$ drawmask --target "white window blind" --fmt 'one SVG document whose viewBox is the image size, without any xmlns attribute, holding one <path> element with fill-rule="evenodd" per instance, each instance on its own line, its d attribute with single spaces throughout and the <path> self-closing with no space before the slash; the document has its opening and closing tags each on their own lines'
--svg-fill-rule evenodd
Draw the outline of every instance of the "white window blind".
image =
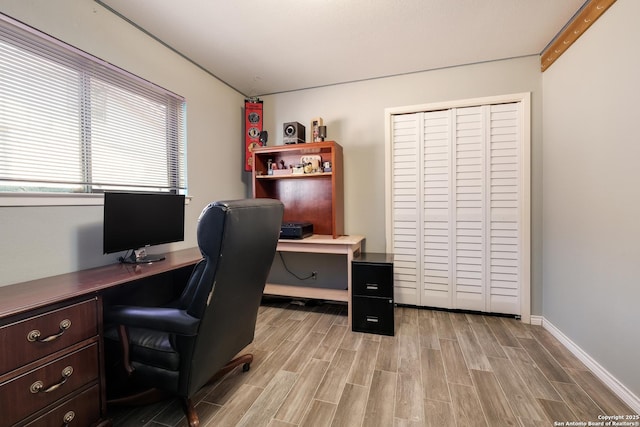
<svg viewBox="0 0 640 427">
<path fill-rule="evenodd" d="M 186 193 L 186 145 L 185 126 L 186 104 L 183 98 L 114 66 L 0 14 L 0 192 L 28 192 L 97 193 L 107 190 L 119 190 Z"/>
</svg>

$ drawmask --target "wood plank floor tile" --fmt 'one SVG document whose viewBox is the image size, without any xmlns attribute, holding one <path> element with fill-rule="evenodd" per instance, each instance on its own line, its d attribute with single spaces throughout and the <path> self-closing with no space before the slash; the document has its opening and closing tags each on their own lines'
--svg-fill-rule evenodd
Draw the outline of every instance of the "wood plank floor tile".
<svg viewBox="0 0 640 427">
<path fill-rule="evenodd" d="M 456 427 L 455 418 L 453 412 L 451 403 L 427 399 L 424 402 L 424 423 L 425 427 Z"/>
<path fill-rule="evenodd" d="M 323 377 L 329 365 L 330 362 L 312 358 L 301 372 L 299 377 L 289 393 L 276 413 L 275 418 L 289 423 L 298 424 L 304 416 L 309 405 L 310 404 L 319 384 Z"/>
<path fill-rule="evenodd" d="M 324 338 L 313 356 L 315 358 L 326 360 L 331 360 L 344 336 L 347 331 L 347 327 L 340 325 L 332 325 L 327 331 Z"/>
<path fill-rule="evenodd" d="M 422 347 L 435 349 L 439 350 L 440 348 L 439 340 L 437 330 L 435 318 L 431 317 L 426 317 L 422 316 L 418 318 L 418 323 L 420 342 L 420 346 Z"/>
<path fill-rule="evenodd" d="M 422 378 L 423 392 L 423 397 L 426 399 L 441 401 L 450 402 L 450 395 L 441 351 L 427 348 L 421 348 L 421 355 Z"/>
<path fill-rule="evenodd" d="M 513 336 L 517 338 L 525 338 L 529 339 L 534 337 L 533 336 L 530 330 L 530 325 L 524 324 L 519 320 L 512 318 L 501 317 L 500 319 L 506 326 Z"/>
<path fill-rule="evenodd" d="M 314 399 L 311 404 L 307 413 L 300 424 L 301 426 L 310 427 L 328 427 L 330 426 L 337 408 L 337 404 L 334 404 Z"/>
<path fill-rule="evenodd" d="M 471 326 L 467 321 L 463 324 L 460 324 L 458 327 L 454 326 L 460 347 L 465 358 L 468 368 L 471 369 L 491 371 L 491 366 L 474 332 L 472 331 Z"/>
<path fill-rule="evenodd" d="M 461 328 L 465 328 L 469 325 L 469 321 L 465 313 L 455 312 L 450 312 L 449 317 L 451 321 L 453 327 L 456 332 Z"/>
<path fill-rule="evenodd" d="M 311 357 L 316 351 L 325 336 L 326 335 L 314 332 L 310 332 L 303 340 L 301 340 L 299 345 L 287 360 L 282 368 L 284 370 L 292 372 L 300 372 L 307 363 Z"/>
<path fill-rule="evenodd" d="M 254 360 L 251 364 L 251 369 L 247 372 L 243 372 L 240 366 L 230 372 L 220 381 L 208 390 L 206 394 L 202 398 L 203 401 L 220 405 L 225 405 L 229 398 L 236 394 L 241 386 L 250 380 L 254 372 L 262 372 L 259 368 L 262 364 L 269 360 L 269 354 L 260 350 L 254 350 Z"/>
<path fill-rule="evenodd" d="M 598 421 L 598 415 L 606 415 L 584 391 L 582 388 L 575 384 L 555 382 L 553 384 L 556 389 L 572 411 L 576 415 L 578 420 L 585 421 Z"/>
<path fill-rule="evenodd" d="M 272 351 L 284 341 L 298 328 L 300 321 L 297 321 L 289 319 L 285 319 L 277 326 L 272 326 L 277 328 L 275 332 L 271 333 L 268 339 L 261 339 L 258 343 L 254 344 L 255 348 L 266 351 Z"/>
<path fill-rule="evenodd" d="M 480 370 L 471 370 L 471 373 L 483 411 L 489 426 L 504 426 L 517 427 L 518 422 L 500 385 L 493 372 L 489 372 Z"/>
<path fill-rule="evenodd" d="M 412 374 L 398 373 L 397 380 L 395 406 L 395 410 L 394 414 L 395 418 L 399 418 L 414 422 L 421 422 L 424 413 L 423 406 L 423 395 L 420 377 Z"/>
<path fill-rule="evenodd" d="M 472 380 L 464 358 L 463 354 L 457 341 L 445 339 L 441 339 L 440 342 L 441 350 L 448 382 L 473 386 Z"/>
<path fill-rule="evenodd" d="M 495 336 L 498 341 L 502 346 L 513 347 L 521 347 L 519 342 L 516 338 L 501 320 L 497 317 L 487 316 L 486 319 L 487 324 L 492 332 Z"/>
<path fill-rule="evenodd" d="M 489 427 L 484 417 L 482 408 L 475 389 L 472 387 L 460 384 L 450 383 L 450 388 L 452 400 L 452 407 L 457 426 Z"/>
<path fill-rule="evenodd" d="M 470 325 L 477 338 L 482 350 L 486 356 L 508 358 L 497 339 L 485 321 L 484 323 L 477 322 L 472 322 Z"/>
<path fill-rule="evenodd" d="M 360 426 L 362 423 L 367 402 L 368 388 L 366 387 L 346 383 L 331 425 L 333 427 L 347 427 Z"/>
<path fill-rule="evenodd" d="M 525 419 L 539 422 L 547 419 L 546 415 L 538 403 L 529 390 L 527 385 L 517 372 L 512 362 L 508 359 L 489 357 L 494 373 L 504 392 L 515 415 Z"/>
<path fill-rule="evenodd" d="M 178 426 L 186 426 L 187 424 L 185 415 L 182 409 L 182 401 L 179 399 L 175 399 L 154 417 L 152 421 L 161 425 Z M 201 402 L 196 405 L 196 408 L 203 417 L 212 416 L 221 409 L 221 406 L 212 404 L 205 402 Z"/>
<path fill-rule="evenodd" d="M 298 425 L 289 423 L 275 419 L 271 419 L 267 427 L 298 427 L 296 426 Z"/>
<path fill-rule="evenodd" d="M 575 381 L 605 413 L 607 415 L 625 415 L 634 414 L 635 412 L 602 383 L 592 372 L 583 370 L 567 369 L 567 371 Z"/>
<path fill-rule="evenodd" d="M 356 350 L 355 361 L 352 365 L 350 372 L 347 378 L 347 382 L 358 385 L 369 386 L 372 378 L 376 362 L 379 345 L 379 342 L 364 339 L 361 343 L 358 349 Z"/>
<path fill-rule="evenodd" d="M 300 344 L 296 342 L 287 340 L 282 342 L 261 364 L 259 369 L 253 368 L 248 372 L 245 373 L 247 377 L 244 383 L 258 387 L 265 388 L 271 380 L 282 367 L 284 360 L 285 362 Z"/>
<path fill-rule="evenodd" d="M 236 425 L 263 391 L 264 389 L 244 384 L 239 388 L 237 393 L 223 406 L 221 410 L 216 413 L 207 424 L 216 427 L 232 427 Z M 203 418 L 199 411 L 200 418 Z"/>
<path fill-rule="evenodd" d="M 434 311 L 436 327 L 437 329 L 439 339 L 447 339 L 456 340 L 457 338 L 448 312 L 442 311 Z"/>
<path fill-rule="evenodd" d="M 418 340 L 418 325 L 411 325 L 411 335 L 401 335 L 396 337 L 398 348 L 398 372 L 418 376 L 420 375 L 420 344 Z"/>
<path fill-rule="evenodd" d="M 378 370 L 383 370 L 391 372 L 397 372 L 398 368 L 398 354 L 399 352 L 396 337 L 390 336 L 382 336 L 381 339 L 375 369 Z"/>
<path fill-rule="evenodd" d="M 527 352 L 523 348 L 503 347 L 503 348 L 520 376 L 526 384 L 534 397 L 544 399 L 561 401 L 561 398 L 553 386 L 536 365 Z"/>
<path fill-rule="evenodd" d="M 586 370 L 586 366 L 574 355 L 558 340 L 549 332 L 540 326 L 531 326 L 531 331 L 536 340 L 549 352 L 562 367 Z"/>
<path fill-rule="evenodd" d="M 363 426 L 372 427 L 387 427 L 393 425 L 394 413 L 394 399 L 390 398 L 396 394 L 397 373 L 377 370 L 373 373 L 370 390 L 365 411 Z"/>
<path fill-rule="evenodd" d="M 562 401 L 549 400 L 543 399 L 538 399 L 538 401 L 552 423 L 564 423 L 568 421 L 572 421 L 574 422 L 581 421 L 576 416 L 570 409 L 566 403 Z"/>
<path fill-rule="evenodd" d="M 306 339 L 311 333 L 317 323 L 320 319 L 322 315 L 320 313 L 310 312 L 305 318 L 300 321 L 299 325 L 291 335 L 286 338 L 294 341 L 302 341 Z"/>
<path fill-rule="evenodd" d="M 293 386 L 298 377 L 296 373 L 280 370 L 276 374 L 262 393 L 258 397 L 253 404 L 240 420 L 237 425 L 239 427 L 254 427 L 267 426 Z"/>
<path fill-rule="evenodd" d="M 559 382 L 572 383 L 573 380 L 553 357 L 539 342 L 534 339 L 519 338 L 520 343 L 542 372 L 550 381 L 555 381 Z"/>
<path fill-rule="evenodd" d="M 338 349 L 333 359 L 330 364 L 328 369 L 317 390 L 315 396 L 316 399 L 337 404 L 339 401 L 345 385 L 347 377 L 354 362 L 356 354 L 355 350 Z"/>
<path fill-rule="evenodd" d="M 486 316 L 484 315 L 478 314 L 466 313 L 465 315 L 469 323 L 474 323 L 485 324 L 486 326 Z"/>
<path fill-rule="evenodd" d="M 364 337 L 364 333 L 359 332 L 347 331 L 344 336 L 339 346 L 339 348 L 356 351 Z"/>
</svg>

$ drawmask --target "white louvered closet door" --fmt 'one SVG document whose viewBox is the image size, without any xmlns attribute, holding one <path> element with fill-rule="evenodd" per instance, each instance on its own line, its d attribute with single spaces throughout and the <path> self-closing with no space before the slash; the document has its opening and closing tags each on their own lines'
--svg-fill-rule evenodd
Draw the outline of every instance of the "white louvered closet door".
<svg viewBox="0 0 640 427">
<path fill-rule="evenodd" d="M 392 116 L 391 184 L 392 248 L 395 255 L 395 297 L 397 302 L 416 305 L 521 315 L 522 245 L 522 220 L 521 143 L 520 102 L 499 104 L 475 106 Z"/>
<path fill-rule="evenodd" d="M 393 199 L 392 203 L 394 263 L 394 288 L 396 301 L 414 305 L 418 299 L 419 263 L 420 241 L 416 232 L 419 225 L 419 207 L 420 203 L 418 174 L 419 146 L 420 142 L 418 122 L 419 114 L 394 115 L 392 124 L 394 138 L 392 151 L 392 185 Z"/>
</svg>

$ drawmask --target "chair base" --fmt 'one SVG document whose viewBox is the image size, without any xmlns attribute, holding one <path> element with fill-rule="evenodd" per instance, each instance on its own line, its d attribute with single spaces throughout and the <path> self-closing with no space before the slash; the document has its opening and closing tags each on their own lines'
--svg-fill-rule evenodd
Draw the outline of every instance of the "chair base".
<svg viewBox="0 0 640 427">
<path fill-rule="evenodd" d="M 114 406 L 134 406 L 145 405 L 158 402 L 166 399 L 172 397 L 171 393 L 155 388 L 151 388 L 125 396 L 107 400 L 107 405 Z M 253 354 L 248 353 L 237 357 L 228 363 L 209 379 L 205 385 L 210 385 L 214 383 L 238 366 L 243 365 L 242 371 L 246 372 L 250 369 L 250 365 L 253 361 Z M 194 405 L 190 398 L 183 398 L 183 407 L 189 427 L 199 427 L 199 419 Z"/>
</svg>

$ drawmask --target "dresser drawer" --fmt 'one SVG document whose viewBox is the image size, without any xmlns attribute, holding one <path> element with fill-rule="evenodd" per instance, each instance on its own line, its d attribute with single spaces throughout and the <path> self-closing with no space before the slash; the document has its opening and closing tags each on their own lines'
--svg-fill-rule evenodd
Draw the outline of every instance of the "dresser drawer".
<svg viewBox="0 0 640 427">
<path fill-rule="evenodd" d="M 24 426 L 26 427 L 60 427 L 64 426 L 73 427 L 84 427 L 89 426 L 96 422 L 100 417 L 100 410 L 99 387 L 96 385 L 56 407 Z"/>
<path fill-rule="evenodd" d="M 39 359 L 50 354 L 98 334 L 97 313 L 97 302 L 95 298 L 90 300 L 78 303 L 0 327 L 0 345 L 6 350 L 10 345 L 11 351 L 4 351 L 0 360 L 0 375 Z"/>
<path fill-rule="evenodd" d="M 393 264 L 377 264 L 353 262 L 352 267 L 352 291 L 353 295 L 384 297 L 393 298 Z"/>
<path fill-rule="evenodd" d="M 1 416 L 0 421 L 1 426 L 10 425 L 42 409 L 72 392 L 93 381 L 98 379 L 99 367 L 98 344 L 92 344 L 37 368 L 24 374 L 0 384 L 0 408 L 13 408 Z"/>
</svg>

